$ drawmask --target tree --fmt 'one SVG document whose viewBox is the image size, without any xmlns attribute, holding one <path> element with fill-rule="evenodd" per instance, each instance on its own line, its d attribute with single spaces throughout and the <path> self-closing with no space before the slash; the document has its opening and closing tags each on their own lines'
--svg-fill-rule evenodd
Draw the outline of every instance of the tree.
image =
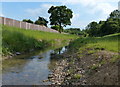
<svg viewBox="0 0 120 87">
<path fill-rule="evenodd" d="M 69 20 L 73 17 L 72 13 L 74 13 L 70 10 L 72 9 L 69 9 L 65 6 L 54 6 L 56 7 L 52 6 L 51 7 L 48 11 L 49 14 L 51 14 L 49 18 L 51 23 L 49 24 L 51 25 L 55 25 L 56 27 L 56 25 L 60 26 L 59 31 L 61 34 L 61 29 L 64 27 L 66 27 L 66 25 L 71 25 L 71 20 Z"/>
<path fill-rule="evenodd" d="M 114 12 L 110 12 L 112 13 L 110 14 L 108 19 L 105 21 L 100 21 L 99 23 L 95 22 L 92 22 L 87 26 L 85 31 L 90 35 L 88 36 L 102 36 L 111 34 L 118 33 L 120 32 L 120 11 L 116 10 L 112 11 Z"/>
<path fill-rule="evenodd" d="M 111 13 L 109 18 L 115 18 L 113 19 L 118 18 L 120 19 L 120 11 L 119 10 L 115 10 L 112 12 Z"/>
<path fill-rule="evenodd" d="M 120 32 L 120 11 L 116 10 L 114 10 L 114 11 L 110 13 L 109 17 L 101 27 L 100 30 L 100 32 L 102 36 L 105 35 L 112 34 Z"/>
<path fill-rule="evenodd" d="M 31 20 L 29 19 L 23 19 L 23 22 L 31 23 L 35 23 Z"/>
<path fill-rule="evenodd" d="M 38 20 L 35 21 L 35 24 L 47 26 L 48 21 L 42 17 L 39 17 Z"/>
<path fill-rule="evenodd" d="M 113 34 L 116 33 L 120 32 L 120 24 L 119 19 L 109 19 L 101 26 L 101 30 L 100 28 L 102 36 L 105 35 Z"/>
<path fill-rule="evenodd" d="M 89 23 L 86 28 L 86 32 L 90 35 L 88 36 L 98 36 L 98 30 L 99 32 L 98 23 L 93 21 L 94 22 Z"/>
</svg>

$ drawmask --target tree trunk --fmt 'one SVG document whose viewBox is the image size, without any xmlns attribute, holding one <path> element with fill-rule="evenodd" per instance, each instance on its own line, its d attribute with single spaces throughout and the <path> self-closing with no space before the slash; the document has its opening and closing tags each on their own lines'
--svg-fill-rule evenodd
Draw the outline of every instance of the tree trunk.
<svg viewBox="0 0 120 87">
<path fill-rule="evenodd" d="M 61 34 L 61 30 L 62 28 L 61 23 L 60 22 L 60 27 L 59 31 Z"/>
</svg>

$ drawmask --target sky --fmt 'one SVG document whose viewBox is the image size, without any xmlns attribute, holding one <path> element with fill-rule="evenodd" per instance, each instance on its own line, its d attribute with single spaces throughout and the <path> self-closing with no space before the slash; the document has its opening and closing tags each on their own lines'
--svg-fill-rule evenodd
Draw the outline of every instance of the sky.
<svg viewBox="0 0 120 87">
<path fill-rule="evenodd" d="M 67 26 L 66 28 L 79 28 L 84 29 L 90 22 L 95 21 L 106 20 L 109 16 L 110 13 L 114 10 L 118 9 L 118 1 L 120 0 L 63 0 L 45 0 L 33 0 L 35 1 L 27 0 L 2 0 L 2 2 L 0 2 L 0 6 L 2 3 L 2 8 L 0 8 L 0 16 L 4 16 L 5 17 L 14 19 L 22 21 L 24 19 L 30 19 L 34 21 L 38 19 L 38 16 L 43 17 L 49 21 L 49 16 L 51 15 L 47 13 L 48 9 L 52 6 L 58 6 L 65 5 L 70 9 L 73 11 L 73 18 L 71 20 L 72 23 L 71 26 Z M 50 27 L 49 23 L 48 26 Z"/>
</svg>

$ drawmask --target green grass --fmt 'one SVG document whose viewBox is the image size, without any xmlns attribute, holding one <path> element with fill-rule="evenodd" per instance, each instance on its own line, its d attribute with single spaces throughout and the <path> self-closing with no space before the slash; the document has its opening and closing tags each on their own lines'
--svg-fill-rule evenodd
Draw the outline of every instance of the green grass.
<svg viewBox="0 0 120 87">
<path fill-rule="evenodd" d="M 0 25 L 1 26 L 2 26 L 2 51 L 4 55 L 5 55 L 16 52 L 24 52 L 22 53 L 30 51 L 32 49 L 43 49 L 47 47 L 51 47 L 50 46 L 59 44 L 61 41 L 61 43 L 65 43 L 68 39 L 73 39 L 77 38 L 77 36 L 64 34 L 54 33 L 46 32 L 35 30 L 29 30 L 17 28 L 16 27 L 4 26 Z"/>
<path fill-rule="evenodd" d="M 0 24 L 0 56 L 1 58 L 2 50 L 2 28 Z"/>
<path fill-rule="evenodd" d="M 50 40 L 57 39 L 55 40 L 60 39 L 73 39 L 77 37 L 74 35 L 61 34 L 57 33 L 46 32 L 35 30 L 30 30 L 22 29 L 14 27 L 6 26 L 1 27 L 4 29 L 2 30 L 6 29 L 4 30 L 8 30 L 12 32 L 17 32 L 21 33 L 26 36 L 32 37 L 38 40 Z"/>
<path fill-rule="evenodd" d="M 80 74 L 74 74 L 74 78 L 77 79 L 79 79 L 83 76 Z"/>
<path fill-rule="evenodd" d="M 76 40 L 70 44 L 70 48 L 74 48 L 78 50 L 92 49 L 105 50 L 115 52 L 120 52 L 118 48 L 119 40 L 118 40 L 120 37 L 120 33 L 116 33 L 118 34 L 113 34 L 102 37 L 94 37 L 80 38 Z"/>
<path fill-rule="evenodd" d="M 120 57 L 120 55 L 114 55 L 112 59 L 111 58 L 110 62 L 115 63 Z"/>
<path fill-rule="evenodd" d="M 91 67 L 92 70 L 95 70 L 100 66 L 97 64 L 92 66 Z"/>
</svg>

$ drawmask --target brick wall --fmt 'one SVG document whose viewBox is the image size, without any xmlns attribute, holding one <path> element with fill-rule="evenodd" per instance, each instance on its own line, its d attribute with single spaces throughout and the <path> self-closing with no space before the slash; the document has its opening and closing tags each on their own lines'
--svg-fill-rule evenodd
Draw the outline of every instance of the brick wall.
<svg viewBox="0 0 120 87">
<path fill-rule="evenodd" d="M 2 17 L 0 17 L 0 24 L 11 26 L 17 27 L 20 28 L 28 29 L 37 30 L 49 32 L 53 32 L 58 33 L 58 31 L 51 29 L 45 26 L 38 25 L 29 23 L 16 20 L 8 18 Z"/>
</svg>

